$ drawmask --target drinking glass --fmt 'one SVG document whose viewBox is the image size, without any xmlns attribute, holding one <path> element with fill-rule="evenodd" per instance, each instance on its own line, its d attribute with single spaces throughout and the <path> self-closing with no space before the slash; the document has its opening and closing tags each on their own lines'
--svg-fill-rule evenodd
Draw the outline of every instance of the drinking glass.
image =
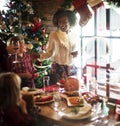
<svg viewBox="0 0 120 126">
<path fill-rule="evenodd" d="M 54 88 L 53 91 L 53 96 L 54 100 L 53 107 L 54 105 L 54 110 L 58 112 L 59 110 L 59 109 L 61 102 L 60 91 L 59 93 L 58 89 Z"/>
<path fill-rule="evenodd" d="M 43 75 L 43 84 L 44 92 L 45 94 L 49 93 L 50 89 L 49 91 L 49 85 L 50 77 L 45 75 L 44 77 Z"/>
<path fill-rule="evenodd" d="M 13 49 L 15 52 L 15 61 L 14 59 L 13 63 L 18 63 L 19 62 L 17 57 L 19 49 L 20 49 L 20 42 L 19 41 L 15 42 L 17 41 L 12 41 L 12 45 Z"/>
</svg>

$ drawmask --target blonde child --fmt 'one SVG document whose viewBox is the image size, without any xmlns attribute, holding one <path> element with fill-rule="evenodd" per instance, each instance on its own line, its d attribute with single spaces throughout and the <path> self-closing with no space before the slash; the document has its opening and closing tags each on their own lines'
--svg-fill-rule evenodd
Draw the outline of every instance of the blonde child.
<svg viewBox="0 0 120 126">
<path fill-rule="evenodd" d="M 26 107 L 26 102 L 22 99 L 20 91 L 21 84 L 21 80 L 19 76 L 17 74 L 10 72 L 6 72 L 8 73 L 1 73 L 0 76 L 0 125 L 3 126 L 30 126 L 31 122 L 32 122 L 32 118 L 31 117 L 28 113 Z"/>
</svg>

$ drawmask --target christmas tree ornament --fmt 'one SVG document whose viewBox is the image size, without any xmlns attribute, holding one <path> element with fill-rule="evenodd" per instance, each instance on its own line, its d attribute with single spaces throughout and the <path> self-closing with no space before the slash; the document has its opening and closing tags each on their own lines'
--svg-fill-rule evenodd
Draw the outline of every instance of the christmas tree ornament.
<svg viewBox="0 0 120 126">
<path fill-rule="evenodd" d="M 26 44 L 27 47 L 30 51 L 33 47 L 33 44 L 29 43 L 30 44 Z"/>
<path fill-rule="evenodd" d="M 34 33 L 38 31 L 40 29 L 41 25 L 41 19 L 38 18 L 40 17 L 35 17 L 33 18 L 34 24 L 32 28 L 32 32 L 34 32 Z"/>
<path fill-rule="evenodd" d="M 38 39 L 40 38 L 36 37 L 34 38 L 35 42 L 38 42 L 40 40 Z"/>
<path fill-rule="evenodd" d="M 87 1 L 85 0 L 74 0 L 73 3 L 75 10 L 79 13 L 80 17 L 80 22 L 79 23 L 81 27 L 82 25 L 82 27 L 86 25 L 91 17 L 92 17 L 92 14 L 88 7 Z"/>
</svg>

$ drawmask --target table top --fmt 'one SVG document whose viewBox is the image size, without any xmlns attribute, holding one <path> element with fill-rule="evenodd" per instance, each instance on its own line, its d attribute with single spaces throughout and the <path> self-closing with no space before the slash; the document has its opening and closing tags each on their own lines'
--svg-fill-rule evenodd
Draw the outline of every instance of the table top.
<svg viewBox="0 0 120 126">
<path fill-rule="evenodd" d="M 52 107 L 51 109 L 51 104 L 53 103 L 47 103 L 49 104 L 40 105 L 41 111 L 40 110 L 39 114 L 41 121 L 45 122 L 43 123 L 44 124 L 39 126 L 93 126 L 92 123 L 93 125 L 93 121 L 91 121 L 92 119 L 96 117 L 95 115 L 94 117 L 92 116 L 89 118 L 77 120 L 71 120 L 63 118 L 57 113 L 59 112 L 54 111 Z M 115 126 L 120 126 L 120 121 L 116 121 L 112 118 L 114 118 L 114 116 L 112 109 L 110 113 L 109 112 L 109 117 L 112 123 L 112 121 L 115 121 L 115 125 L 114 123 Z M 111 117 L 110 116 L 111 114 Z"/>
<path fill-rule="evenodd" d="M 54 102 L 52 101 L 49 103 L 41 104 L 37 105 L 41 108 L 41 111 L 38 113 L 40 118 L 40 122 L 43 122 L 43 125 L 40 124 L 40 126 L 91 126 L 91 124 L 94 123 L 90 120 L 93 118 L 93 115 L 88 118 L 82 119 L 76 119 L 78 120 L 74 119 L 68 119 L 64 118 L 58 114 L 59 113 L 55 111 L 53 106 L 52 106 Z M 55 85 L 54 85 L 50 88 L 54 88 L 57 86 Z M 65 104 L 65 101 L 61 101 L 64 102 Z"/>
<path fill-rule="evenodd" d="M 57 126 L 90 126 L 91 123 L 90 118 L 81 120 L 71 120 L 63 118 L 57 113 L 59 112 L 54 111 L 51 106 L 52 103 L 50 103 L 48 104 L 40 105 L 41 111 L 40 113 L 39 111 L 39 113 L 41 120 L 44 119 L 47 124 L 47 122 L 52 125 L 49 125 L 52 126 L 54 125 Z"/>
</svg>

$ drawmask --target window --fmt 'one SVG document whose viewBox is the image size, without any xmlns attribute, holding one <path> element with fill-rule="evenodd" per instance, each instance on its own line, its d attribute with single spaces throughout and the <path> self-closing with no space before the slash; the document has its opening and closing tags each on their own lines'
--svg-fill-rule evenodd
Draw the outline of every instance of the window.
<svg viewBox="0 0 120 126">
<path fill-rule="evenodd" d="M 93 15 L 87 25 L 82 28 L 81 29 L 81 44 L 82 46 L 81 51 L 82 51 L 81 55 L 82 59 L 81 61 L 82 67 L 81 73 L 85 79 L 84 78 L 85 81 L 83 82 L 87 83 L 87 86 L 88 90 L 92 90 L 91 86 L 90 86 L 93 82 L 93 78 L 96 78 L 97 82 L 97 88 L 98 94 L 106 96 L 106 79 L 107 81 L 106 75 L 106 71 L 109 70 L 110 74 L 110 78 L 109 82 L 110 86 L 110 90 L 109 97 L 111 98 L 118 99 L 116 98 L 120 97 L 120 93 L 118 93 L 117 89 L 119 89 L 120 81 L 120 54 L 119 56 L 120 50 L 120 24 L 119 26 L 120 18 L 120 14 L 118 10 L 112 7 L 110 8 L 100 7 Z M 109 65 L 109 69 L 108 67 Z"/>
</svg>

